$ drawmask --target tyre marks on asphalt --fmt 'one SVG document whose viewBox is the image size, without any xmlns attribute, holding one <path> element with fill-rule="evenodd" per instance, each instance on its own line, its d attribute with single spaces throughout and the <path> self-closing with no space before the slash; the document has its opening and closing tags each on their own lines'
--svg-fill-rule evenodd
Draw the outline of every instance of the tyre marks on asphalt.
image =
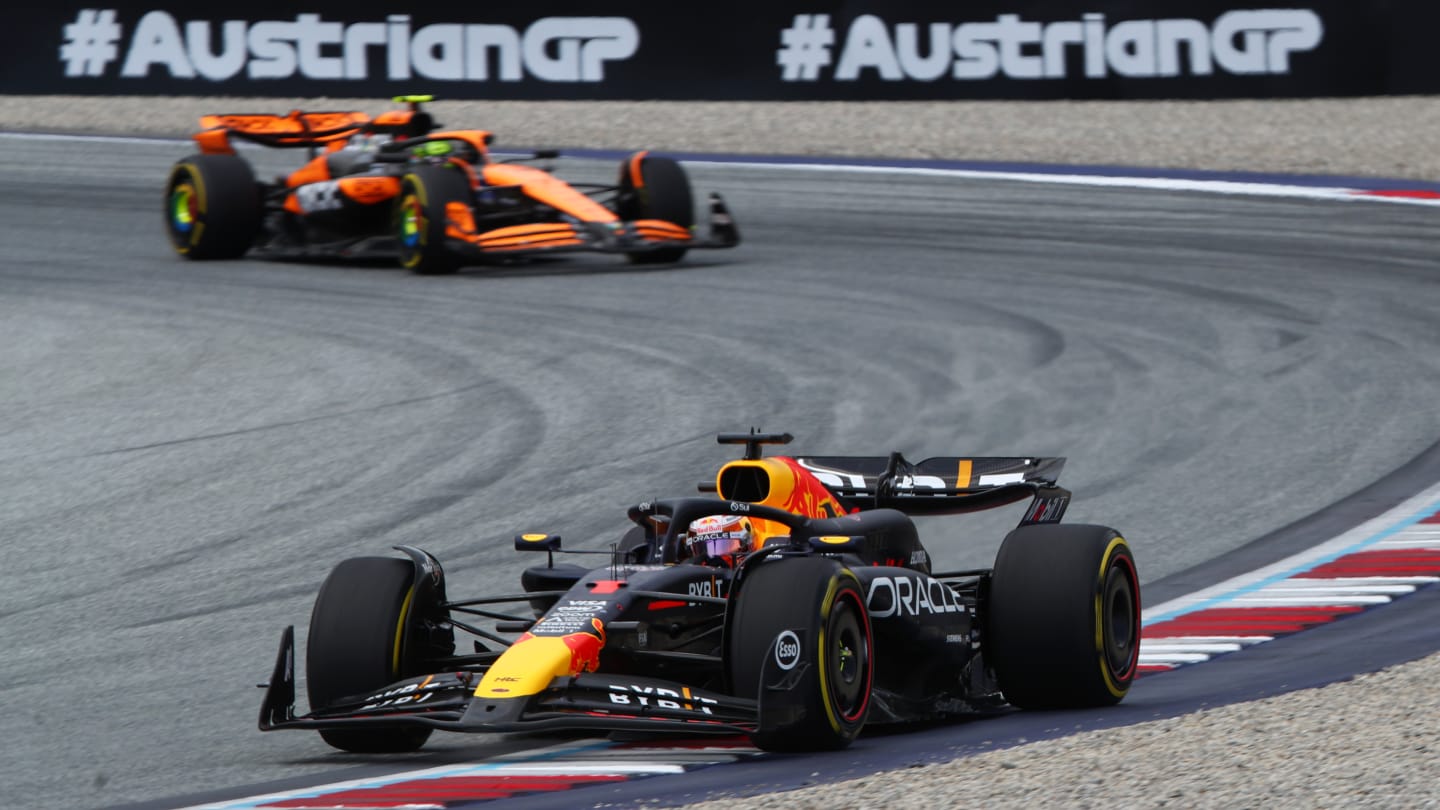
<svg viewBox="0 0 1440 810">
<path fill-rule="evenodd" d="M 1440 580 L 1440 487 L 1436 487 L 1328 542 L 1268 567 L 1145 611 L 1140 657 L 1141 673 L 1160 672 L 1195 663 L 1327 623 L 1394 601 Z"/>
</svg>

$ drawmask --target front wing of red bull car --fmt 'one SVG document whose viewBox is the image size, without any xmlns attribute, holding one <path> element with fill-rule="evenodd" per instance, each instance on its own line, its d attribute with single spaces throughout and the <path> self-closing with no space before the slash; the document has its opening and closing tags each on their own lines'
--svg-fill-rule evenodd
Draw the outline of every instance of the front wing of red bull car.
<svg viewBox="0 0 1440 810">
<path fill-rule="evenodd" d="M 403 752 L 420 748 L 435 728 L 466 733 L 570 728 L 748 736 L 766 750 L 815 750 L 845 747 L 868 723 L 912 721 L 1006 709 L 1103 706 L 1122 700 L 1135 673 L 1139 631 L 1139 587 L 1133 559 L 1121 535 L 1105 527 L 1058 525 L 1070 495 L 1054 483 L 1064 459 L 930 459 L 914 465 L 900 457 L 760 457 L 760 444 L 790 441 L 788 434 L 721 435 L 721 441 L 747 444 L 745 458 L 724 465 L 709 489 L 720 495 L 639 503 L 628 511 L 637 527 L 609 551 L 568 551 L 553 534 L 520 534 L 516 549 L 546 554 L 545 563 L 524 570 L 519 593 L 452 601 L 440 562 L 419 548 L 398 547 L 406 557 L 363 557 L 344 561 L 326 578 L 312 611 L 305 657 L 310 714 L 295 715 L 294 630 L 287 627 L 262 707 L 260 729 L 316 729 L 331 746 L 354 752 Z M 1005 538 L 993 569 L 935 573 L 910 515 L 954 514 L 1029 499 L 1021 525 Z M 710 515 L 742 516 L 755 527 L 755 548 L 741 557 L 710 558 L 689 554 L 685 529 Z M 564 554 L 604 554 L 599 567 L 555 562 Z"/>
</svg>

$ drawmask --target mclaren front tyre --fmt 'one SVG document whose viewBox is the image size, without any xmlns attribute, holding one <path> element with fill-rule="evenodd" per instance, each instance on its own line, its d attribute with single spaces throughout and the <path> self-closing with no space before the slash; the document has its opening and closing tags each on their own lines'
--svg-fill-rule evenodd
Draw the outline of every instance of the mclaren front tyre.
<svg viewBox="0 0 1440 810">
<path fill-rule="evenodd" d="M 395 212 L 395 227 L 401 266 L 420 274 L 443 274 L 456 272 L 462 260 L 448 245 L 447 228 L 447 208 L 452 204 L 470 205 L 473 196 L 466 174 L 458 168 L 439 166 L 419 166 L 403 177 Z"/>
</svg>

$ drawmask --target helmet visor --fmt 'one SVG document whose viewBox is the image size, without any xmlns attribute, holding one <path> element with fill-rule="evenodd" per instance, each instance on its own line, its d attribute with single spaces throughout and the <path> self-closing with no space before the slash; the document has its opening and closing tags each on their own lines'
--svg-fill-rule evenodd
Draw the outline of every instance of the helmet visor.
<svg viewBox="0 0 1440 810">
<path fill-rule="evenodd" d="M 744 549 L 744 532 L 737 531 L 698 535 L 691 540 L 690 545 L 691 555 L 699 557 L 717 557 L 736 553 Z"/>
</svg>

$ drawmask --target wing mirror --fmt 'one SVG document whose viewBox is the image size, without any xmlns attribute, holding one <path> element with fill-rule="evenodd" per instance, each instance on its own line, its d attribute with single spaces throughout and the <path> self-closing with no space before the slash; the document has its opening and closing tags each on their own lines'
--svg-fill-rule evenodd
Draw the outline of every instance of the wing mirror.
<svg viewBox="0 0 1440 810">
<path fill-rule="evenodd" d="M 561 549 L 561 536 L 542 533 L 526 533 L 518 535 L 514 538 L 515 549 L 519 551 L 540 551 L 553 552 Z"/>
<path fill-rule="evenodd" d="M 865 539 L 864 535 L 856 536 L 834 535 L 823 535 L 810 538 L 809 543 L 811 550 L 821 553 L 861 552 L 864 547 Z"/>
</svg>

